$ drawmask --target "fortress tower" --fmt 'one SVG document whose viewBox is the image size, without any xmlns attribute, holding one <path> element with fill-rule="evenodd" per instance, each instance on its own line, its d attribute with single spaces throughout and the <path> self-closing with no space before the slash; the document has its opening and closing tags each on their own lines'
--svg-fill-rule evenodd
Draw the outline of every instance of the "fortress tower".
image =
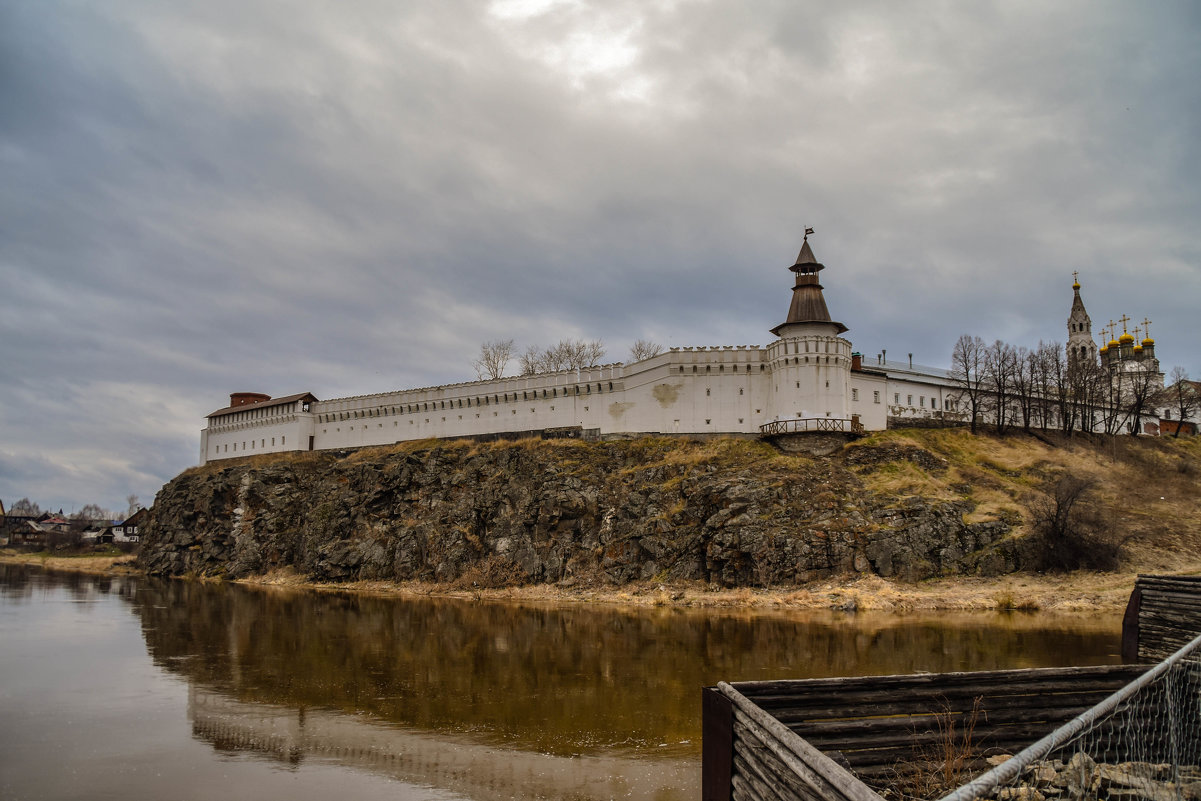
<svg viewBox="0 0 1201 801">
<path fill-rule="evenodd" d="M 1074 274 L 1074 280 L 1073 287 L 1074 295 L 1070 313 L 1067 322 L 1068 333 L 1067 346 L 1068 361 L 1088 361 L 1093 364 L 1097 364 L 1097 348 L 1091 329 L 1091 320 L 1086 310 L 1080 295 L 1081 286 L 1078 281 L 1078 274 Z"/>
<path fill-rule="evenodd" d="M 850 419 L 848 403 L 851 363 L 851 343 L 840 336 L 849 329 L 844 325 L 831 319 L 818 278 L 824 266 L 816 260 L 807 239 L 812 229 L 807 229 L 797 260 L 789 269 L 796 275 L 787 320 L 770 330 L 780 339 L 767 346 L 767 356 L 771 377 L 769 419 L 818 418 Z"/>
</svg>

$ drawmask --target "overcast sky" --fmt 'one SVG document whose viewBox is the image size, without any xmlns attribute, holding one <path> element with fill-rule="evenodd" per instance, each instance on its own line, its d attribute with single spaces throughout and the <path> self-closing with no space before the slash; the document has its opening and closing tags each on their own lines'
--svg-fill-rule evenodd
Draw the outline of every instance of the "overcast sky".
<svg viewBox="0 0 1201 801">
<path fill-rule="evenodd" d="M 1193 2 L 838 3 L 769 1 L 499 0 L 495 2 L 8 0 L 0 7 L 0 497 L 70 511 L 89 502 L 120 509 L 131 492 L 148 504 L 163 482 L 197 461 L 202 418 L 239 390 L 334 397 L 469 380 L 481 341 L 514 337 L 519 347 L 573 337 L 604 339 L 610 361 L 622 361 L 639 336 L 667 345 L 766 344 L 789 308 L 792 263 L 809 225 L 830 309 L 858 351 L 947 367 L 953 343 L 964 332 L 1025 346 L 1065 338 L 1074 270 L 1096 330 L 1112 318 L 1149 319 L 1165 373 L 1177 364 L 1201 377 L 1201 247 L 1201 6 Z"/>
</svg>

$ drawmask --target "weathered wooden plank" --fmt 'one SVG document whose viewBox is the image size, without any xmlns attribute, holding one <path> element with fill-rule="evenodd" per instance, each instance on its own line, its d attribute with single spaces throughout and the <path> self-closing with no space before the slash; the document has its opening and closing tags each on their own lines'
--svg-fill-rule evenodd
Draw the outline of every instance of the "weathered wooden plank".
<svg viewBox="0 0 1201 801">
<path fill-rule="evenodd" d="M 865 717 L 869 715 L 886 716 L 911 710 L 934 709 L 947 705 L 953 708 L 970 708 L 976 698 L 981 698 L 984 704 L 995 707 L 1005 706 L 1012 698 L 1016 703 L 1032 696 L 1043 696 L 1054 705 L 1056 697 L 1079 693 L 1109 694 L 1138 677 L 1148 666 L 1140 666 L 1142 670 L 1133 670 L 1122 676 L 1110 677 L 1102 681 L 1082 681 L 1070 687 L 1058 682 L 1048 686 L 1030 685 L 1022 692 L 998 692 L 989 687 L 897 689 L 885 691 L 866 690 L 809 692 L 809 688 L 799 688 L 792 694 L 751 699 L 758 705 L 773 714 L 796 714 L 812 709 L 816 717 Z"/>
<path fill-rule="evenodd" d="M 736 739 L 763 750 L 761 756 L 765 758 L 769 753 L 779 764 L 775 772 L 781 778 L 786 777 L 790 784 L 795 783 L 794 792 L 800 795 L 811 795 L 825 799 L 844 799 L 843 793 L 823 774 L 820 766 L 816 769 L 796 755 L 780 741 L 781 735 L 766 728 L 743 711 L 736 701 L 735 723 L 738 733 Z"/>
<path fill-rule="evenodd" d="M 787 729 L 784 725 L 759 708 L 727 684 L 718 685 L 723 693 L 730 697 L 735 709 L 736 720 L 745 719 L 751 729 L 763 732 L 757 736 L 769 738 L 764 743 L 783 762 L 807 783 L 814 787 L 821 798 L 841 797 L 847 801 L 882 801 L 878 795 L 836 763 Z"/>
<path fill-rule="evenodd" d="M 903 698 L 891 703 L 852 704 L 822 707 L 783 707 L 765 708 L 772 716 L 789 725 L 808 722 L 819 724 L 837 721 L 852 723 L 875 721 L 885 727 L 916 723 L 949 714 L 956 720 L 965 715 L 970 715 L 976 707 L 975 698 L 949 699 L 937 698 Z M 1062 715 L 1065 710 L 1081 710 L 1096 704 L 1123 685 L 1117 685 L 1086 692 L 1051 694 L 1036 694 L 1003 698 L 976 696 L 979 700 L 980 719 L 991 715 L 1024 714 L 1031 710 L 1045 710 L 1052 716 Z"/>
<path fill-rule="evenodd" d="M 732 790 L 731 786 L 733 747 L 733 706 L 729 699 L 714 687 L 702 688 L 702 801 L 730 801 Z"/>
<path fill-rule="evenodd" d="M 899 674 L 878 676 L 841 677 L 737 682 L 729 684 L 742 695 L 753 699 L 757 696 L 774 694 L 779 689 L 787 690 L 792 687 L 799 685 L 828 689 L 841 689 L 846 687 L 863 686 L 883 687 L 926 686 L 955 687 L 961 685 L 978 685 L 1002 681 L 1013 684 L 1029 681 L 1039 682 L 1051 680 L 1057 677 L 1088 676 L 1102 676 L 1108 673 L 1127 671 L 1131 666 L 1117 665 L 1021 669 L 985 671 L 912 674 Z"/>
<path fill-rule="evenodd" d="M 812 789 L 802 785 L 795 776 L 791 776 L 785 767 L 775 759 L 768 749 L 758 744 L 752 745 L 746 738 L 736 743 L 734 759 L 735 775 L 742 775 L 752 781 L 752 786 L 758 788 L 760 781 L 765 788 L 757 791 L 767 801 L 785 801 L 801 796 L 812 795 Z"/>
<path fill-rule="evenodd" d="M 841 694 L 861 693 L 864 699 L 886 698 L 897 691 L 903 690 L 916 695 L 925 689 L 932 695 L 939 694 L 967 695 L 985 688 L 997 695 L 1018 694 L 1034 691 L 1054 691 L 1055 687 L 1078 688 L 1081 682 L 1092 680 L 1100 685 L 1110 679 L 1122 679 L 1139 673 L 1145 666 L 1111 665 L 1083 668 L 1046 668 L 1009 671 L 987 671 L 976 673 L 920 674 L 910 676 L 859 677 L 835 679 L 804 679 L 738 683 L 730 686 L 757 704 L 763 705 L 791 697 L 827 694 L 837 692 Z"/>
<path fill-rule="evenodd" d="M 1122 629 L 1121 652 L 1124 661 L 1133 662 L 1138 660 L 1140 633 L 1140 620 L 1142 589 L 1136 579 L 1136 585 L 1131 594 L 1123 618 Z"/>
</svg>

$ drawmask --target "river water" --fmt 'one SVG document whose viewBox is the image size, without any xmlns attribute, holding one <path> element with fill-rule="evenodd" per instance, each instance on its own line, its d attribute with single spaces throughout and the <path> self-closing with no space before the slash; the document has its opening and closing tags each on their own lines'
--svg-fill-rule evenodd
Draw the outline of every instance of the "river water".
<svg viewBox="0 0 1201 801">
<path fill-rule="evenodd" d="M 1119 663 L 1120 618 L 1116 615 L 763 613 L 385 598 L 43 572 L 22 566 L 0 565 L 0 799 L 367 799 L 699 799 L 700 687 L 721 681 Z"/>
</svg>

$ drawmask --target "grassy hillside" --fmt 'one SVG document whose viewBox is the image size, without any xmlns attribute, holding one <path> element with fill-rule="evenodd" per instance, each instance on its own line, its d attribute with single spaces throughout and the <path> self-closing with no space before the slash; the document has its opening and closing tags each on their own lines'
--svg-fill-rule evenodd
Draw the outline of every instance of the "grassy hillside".
<svg viewBox="0 0 1201 801">
<path fill-rule="evenodd" d="M 1013 524 L 1015 537 L 1030 533 L 1032 505 L 1044 500 L 1049 486 L 1064 475 L 1088 480 L 1095 487 L 1081 502 L 1098 515 L 1108 534 L 1123 544 L 1125 568 L 1149 571 L 1175 569 L 1181 558 L 1201 559 L 1201 438 L 1181 438 L 1033 435 L 1014 433 L 1004 437 L 971 434 L 959 429 L 931 430 L 908 429 L 876 433 L 849 446 L 840 457 L 845 461 L 860 448 L 881 452 L 918 452 L 932 455 L 942 463 L 936 467 L 921 458 L 900 458 L 852 468 L 868 488 L 887 493 L 969 501 L 974 507 L 967 519 L 976 521 L 1002 519 Z"/>
</svg>

